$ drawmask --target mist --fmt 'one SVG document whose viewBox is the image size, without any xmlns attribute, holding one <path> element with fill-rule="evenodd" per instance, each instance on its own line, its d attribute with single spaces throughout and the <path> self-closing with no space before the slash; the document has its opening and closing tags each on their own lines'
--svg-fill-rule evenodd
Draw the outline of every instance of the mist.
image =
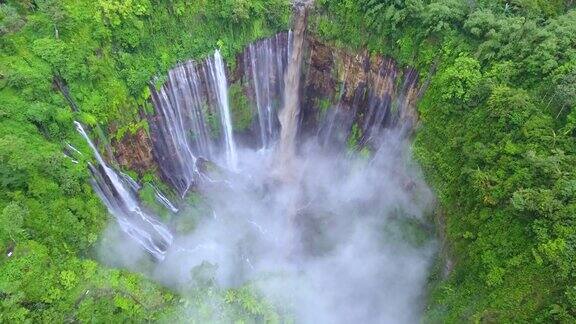
<svg viewBox="0 0 576 324">
<path fill-rule="evenodd" d="M 424 287 L 435 247 L 425 218 L 433 206 L 433 197 L 411 155 L 409 140 L 400 129 L 388 130 L 379 135 L 375 153 L 371 156 L 354 152 L 328 150 L 312 138 L 302 144 L 288 176 L 279 176 L 278 163 L 274 148 L 266 150 L 239 149 L 238 172 L 233 172 L 212 164 L 205 173 L 198 190 L 206 211 L 197 218 L 194 229 L 186 233 L 176 233 L 163 261 L 154 264 L 147 274 L 159 282 L 185 295 L 189 288 L 209 282 L 220 288 L 230 288 L 250 284 L 277 308 L 294 317 L 297 323 L 412 323 L 418 321 L 424 300 Z M 107 262 L 138 270 L 138 258 L 146 255 L 130 252 L 138 249 L 133 245 L 114 244 L 110 238 L 104 256 Z M 188 211 L 185 207 L 177 217 L 185 218 Z M 198 270 L 207 267 L 208 271 L 198 278 Z M 424 239 L 407 235 L 415 230 Z"/>
</svg>

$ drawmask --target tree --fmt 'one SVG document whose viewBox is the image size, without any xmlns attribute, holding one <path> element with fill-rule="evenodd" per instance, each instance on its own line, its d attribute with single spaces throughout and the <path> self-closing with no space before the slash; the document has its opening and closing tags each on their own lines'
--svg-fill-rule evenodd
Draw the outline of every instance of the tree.
<svg viewBox="0 0 576 324">
<path fill-rule="evenodd" d="M 466 102 L 472 97 L 472 93 L 479 84 L 482 77 L 480 70 L 480 63 L 475 59 L 461 54 L 455 61 L 454 64 L 445 69 L 438 77 L 439 82 L 437 86 L 442 89 L 442 99 L 449 102 L 460 103 Z"/>
<path fill-rule="evenodd" d="M 24 25 L 24 21 L 20 16 L 15 8 L 9 4 L 2 3 L 0 6 L 0 36 L 11 33 L 16 32 Z"/>
<path fill-rule="evenodd" d="M 25 237 L 25 232 L 23 228 L 24 218 L 27 217 L 28 213 L 26 209 L 22 207 L 16 202 L 12 201 L 5 207 L 0 215 L 0 223 L 2 226 L 0 229 L 0 242 L 6 244 L 11 241 L 15 242 Z"/>
</svg>

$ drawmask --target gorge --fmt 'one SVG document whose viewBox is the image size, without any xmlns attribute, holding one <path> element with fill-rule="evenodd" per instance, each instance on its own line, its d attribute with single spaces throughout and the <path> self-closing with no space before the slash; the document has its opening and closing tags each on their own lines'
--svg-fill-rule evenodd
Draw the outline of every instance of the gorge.
<svg viewBox="0 0 576 324">
<path fill-rule="evenodd" d="M 391 59 L 335 53 L 312 38 L 305 41 L 306 13 L 304 7 L 296 7 L 294 31 L 283 32 L 249 45 L 237 56 L 236 71 L 228 71 L 218 50 L 206 60 L 180 63 L 169 71 L 163 86 L 150 85 L 155 112 L 148 115 L 151 149 L 160 174 L 178 194 L 180 207 L 164 226 L 157 217 L 147 215 L 134 199 L 129 185 L 103 161 L 79 123 L 77 127 L 93 148 L 99 164 L 91 167 L 94 187 L 127 237 L 158 261 L 148 275 L 177 290 L 194 282 L 209 280 L 222 287 L 237 287 L 249 283 L 281 312 L 301 323 L 392 323 L 417 321 L 423 307 L 424 285 L 435 249 L 426 215 L 432 211 L 432 196 L 417 167 L 412 162 L 409 147 L 411 132 L 417 121 L 415 110 L 419 89 L 418 75 L 412 68 L 399 69 Z M 230 107 L 227 74 L 232 75 L 250 104 L 251 122 L 238 138 L 232 130 L 231 111 L 242 107 Z M 193 191 L 201 196 L 207 208 L 191 232 L 174 232 L 179 218 L 187 218 L 186 195 Z M 134 267 L 135 250 L 115 249 L 113 259 L 127 259 L 122 266 Z M 418 244 L 405 236 L 410 228 L 425 235 Z M 370 154 L 362 156 L 348 144 L 355 140 Z M 229 321 L 221 314 L 214 314 L 210 321 Z M 207 270 L 200 279 L 194 273 Z"/>
<path fill-rule="evenodd" d="M 576 322 L 576 212 L 576 140 L 576 14 L 574 1 L 338 0 L 295 1 L 283 0 L 94 0 L 0 0 L 0 323 L 48 322 L 275 323 L 568 323 Z"/>
</svg>

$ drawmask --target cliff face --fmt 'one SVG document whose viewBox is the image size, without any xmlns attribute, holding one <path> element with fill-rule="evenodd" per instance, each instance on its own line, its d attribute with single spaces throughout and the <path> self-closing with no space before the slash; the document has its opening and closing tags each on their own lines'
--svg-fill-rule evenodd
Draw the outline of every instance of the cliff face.
<svg viewBox="0 0 576 324">
<path fill-rule="evenodd" d="M 400 68 L 393 59 L 379 56 L 371 56 L 366 53 L 355 54 L 340 50 L 335 50 L 311 37 L 308 38 L 309 54 L 304 73 L 302 130 L 303 134 L 312 134 L 324 128 L 331 128 L 331 132 L 338 131 L 340 137 L 348 138 L 353 127 L 361 145 L 369 144 L 372 137 L 383 128 L 404 127 L 408 133 L 416 125 L 417 117 L 415 107 L 419 90 L 418 73 L 413 68 Z"/>
<path fill-rule="evenodd" d="M 351 53 L 330 47 L 308 34 L 305 42 L 304 55 L 299 93 L 301 101 L 300 121 L 297 142 L 309 136 L 318 136 L 321 144 L 330 147 L 341 148 L 351 141 L 360 146 L 373 144 L 371 140 L 385 128 L 403 128 L 408 135 L 417 123 L 415 106 L 419 91 L 419 75 L 414 69 L 399 67 L 392 58 L 371 56 L 367 53 Z M 279 124 L 276 113 L 281 106 L 284 82 L 282 76 L 285 71 L 292 37 L 291 33 L 281 33 L 273 37 L 249 45 L 244 52 L 236 56 L 235 69 L 227 72 L 229 83 L 234 85 L 248 101 L 248 106 L 242 109 L 251 109 L 252 119 L 250 124 L 236 135 L 236 140 L 243 145 L 257 148 L 267 146 L 278 134 Z M 162 164 L 155 156 L 170 156 L 170 154 L 155 154 L 150 135 L 142 130 L 134 135 L 127 135 L 119 142 L 113 143 L 115 154 L 119 164 L 141 173 L 153 169 Z M 154 130 L 163 124 L 163 115 L 157 113 L 148 117 L 150 129 Z M 232 99 L 233 118 L 237 112 Z M 213 137 L 214 142 L 221 140 Z"/>
<path fill-rule="evenodd" d="M 140 175 L 150 170 L 154 170 L 156 166 L 156 163 L 152 153 L 152 147 L 149 135 L 148 135 L 144 129 L 139 129 L 136 133 L 132 134 L 127 133 L 120 141 L 113 140 L 111 144 L 114 148 L 114 153 L 116 160 L 120 167 L 136 171 Z"/>
</svg>

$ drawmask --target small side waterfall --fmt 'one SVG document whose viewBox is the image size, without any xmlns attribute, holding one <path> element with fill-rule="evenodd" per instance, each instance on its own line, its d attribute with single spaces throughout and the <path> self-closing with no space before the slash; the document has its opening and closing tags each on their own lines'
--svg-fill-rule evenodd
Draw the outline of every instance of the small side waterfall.
<svg viewBox="0 0 576 324">
<path fill-rule="evenodd" d="M 200 63 L 191 60 L 180 64 L 169 71 L 167 82 L 158 90 L 151 85 L 152 101 L 157 113 L 148 117 L 154 148 L 154 153 L 163 176 L 181 195 L 185 194 L 194 182 L 198 173 L 196 167 L 196 160 L 200 157 L 210 160 L 218 160 L 220 156 L 224 155 L 224 162 L 227 167 L 233 170 L 237 168 L 237 155 L 233 132 L 229 106 L 225 68 L 220 52 L 216 51 L 213 56 Z"/>
<path fill-rule="evenodd" d="M 177 213 L 179 211 L 169 199 L 155 186 L 152 186 L 153 189 L 155 193 L 155 197 L 157 201 L 158 202 L 173 213 Z"/>
<path fill-rule="evenodd" d="M 250 44 L 244 52 L 243 59 L 244 69 L 248 82 L 250 95 L 255 103 L 258 120 L 258 127 L 261 144 L 261 148 L 270 148 L 277 139 L 279 131 L 279 124 L 277 113 L 280 109 L 282 98 L 284 91 L 284 75 L 288 63 L 289 49 L 290 43 L 292 39 L 292 31 L 279 33 L 272 37 Z"/>
<path fill-rule="evenodd" d="M 417 124 L 417 117 L 415 105 L 419 97 L 419 74 L 415 69 L 408 67 L 401 68 L 392 58 L 373 56 L 369 54 L 354 55 L 344 52 L 333 53 L 328 46 L 313 40 L 310 45 L 311 57 L 307 66 L 305 82 L 304 101 L 302 105 L 302 129 L 304 137 L 318 136 L 320 144 L 330 150 L 341 150 L 350 145 L 357 147 L 370 146 L 373 150 L 379 145 L 382 135 L 393 130 L 400 130 L 403 136 L 409 136 Z M 327 88 L 325 80 L 333 81 Z M 343 76 L 334 78 L 333 74 Z"/>
<path fill-rule="evenodd" d="M 417 95 L 418 88 L 417 84 L 419 75 L 416 70 L 408 68 L 403 70 L 391 59 L 385 58 L 375 64 L 369 75 L 370 83 L 367 88 L 367 102 L 362 104 L 365 108 L 361 125 L 363 135 L 362 142 L 365 144 L 370 143 L 375 139 L 380 137 L 382 131 L 392 129 L 400 129 L 404 135 L 411 131 L 416 121 L 415 110 L 411 108 L 414 106 Z"/>
<path fill-rule="evenodd" d="M 141 189 L 141 185 L 131 177 L 129 175 L 122 172 L 119 172 L 119 174 L 126 184 L 128 184 L 131 188 L 135 192 Z"/>
<path fill-rule="evenodd" d="M 118 174 L 107 165 L 92 142 L 81 124 L 75 121 L 75 125 L 78 131 L 84 138 L 92 149 L 98 164 L 95 166 L 89 163 L 89 167 L 92 174 L 92 182 L 93 188 L 107 207 L 109 212 L 116 218 L 121 229 L 139 244 L 143 248 L 158 260 L 163 260 L 165 252 L 172 243 L 173 237 L 169 230 L 159 221 L 153 216 L 148 214 L 141 209 L 138 202 L 134 196 L 134 192 L 127 188 L 133 185 Z"/>
</svg>

